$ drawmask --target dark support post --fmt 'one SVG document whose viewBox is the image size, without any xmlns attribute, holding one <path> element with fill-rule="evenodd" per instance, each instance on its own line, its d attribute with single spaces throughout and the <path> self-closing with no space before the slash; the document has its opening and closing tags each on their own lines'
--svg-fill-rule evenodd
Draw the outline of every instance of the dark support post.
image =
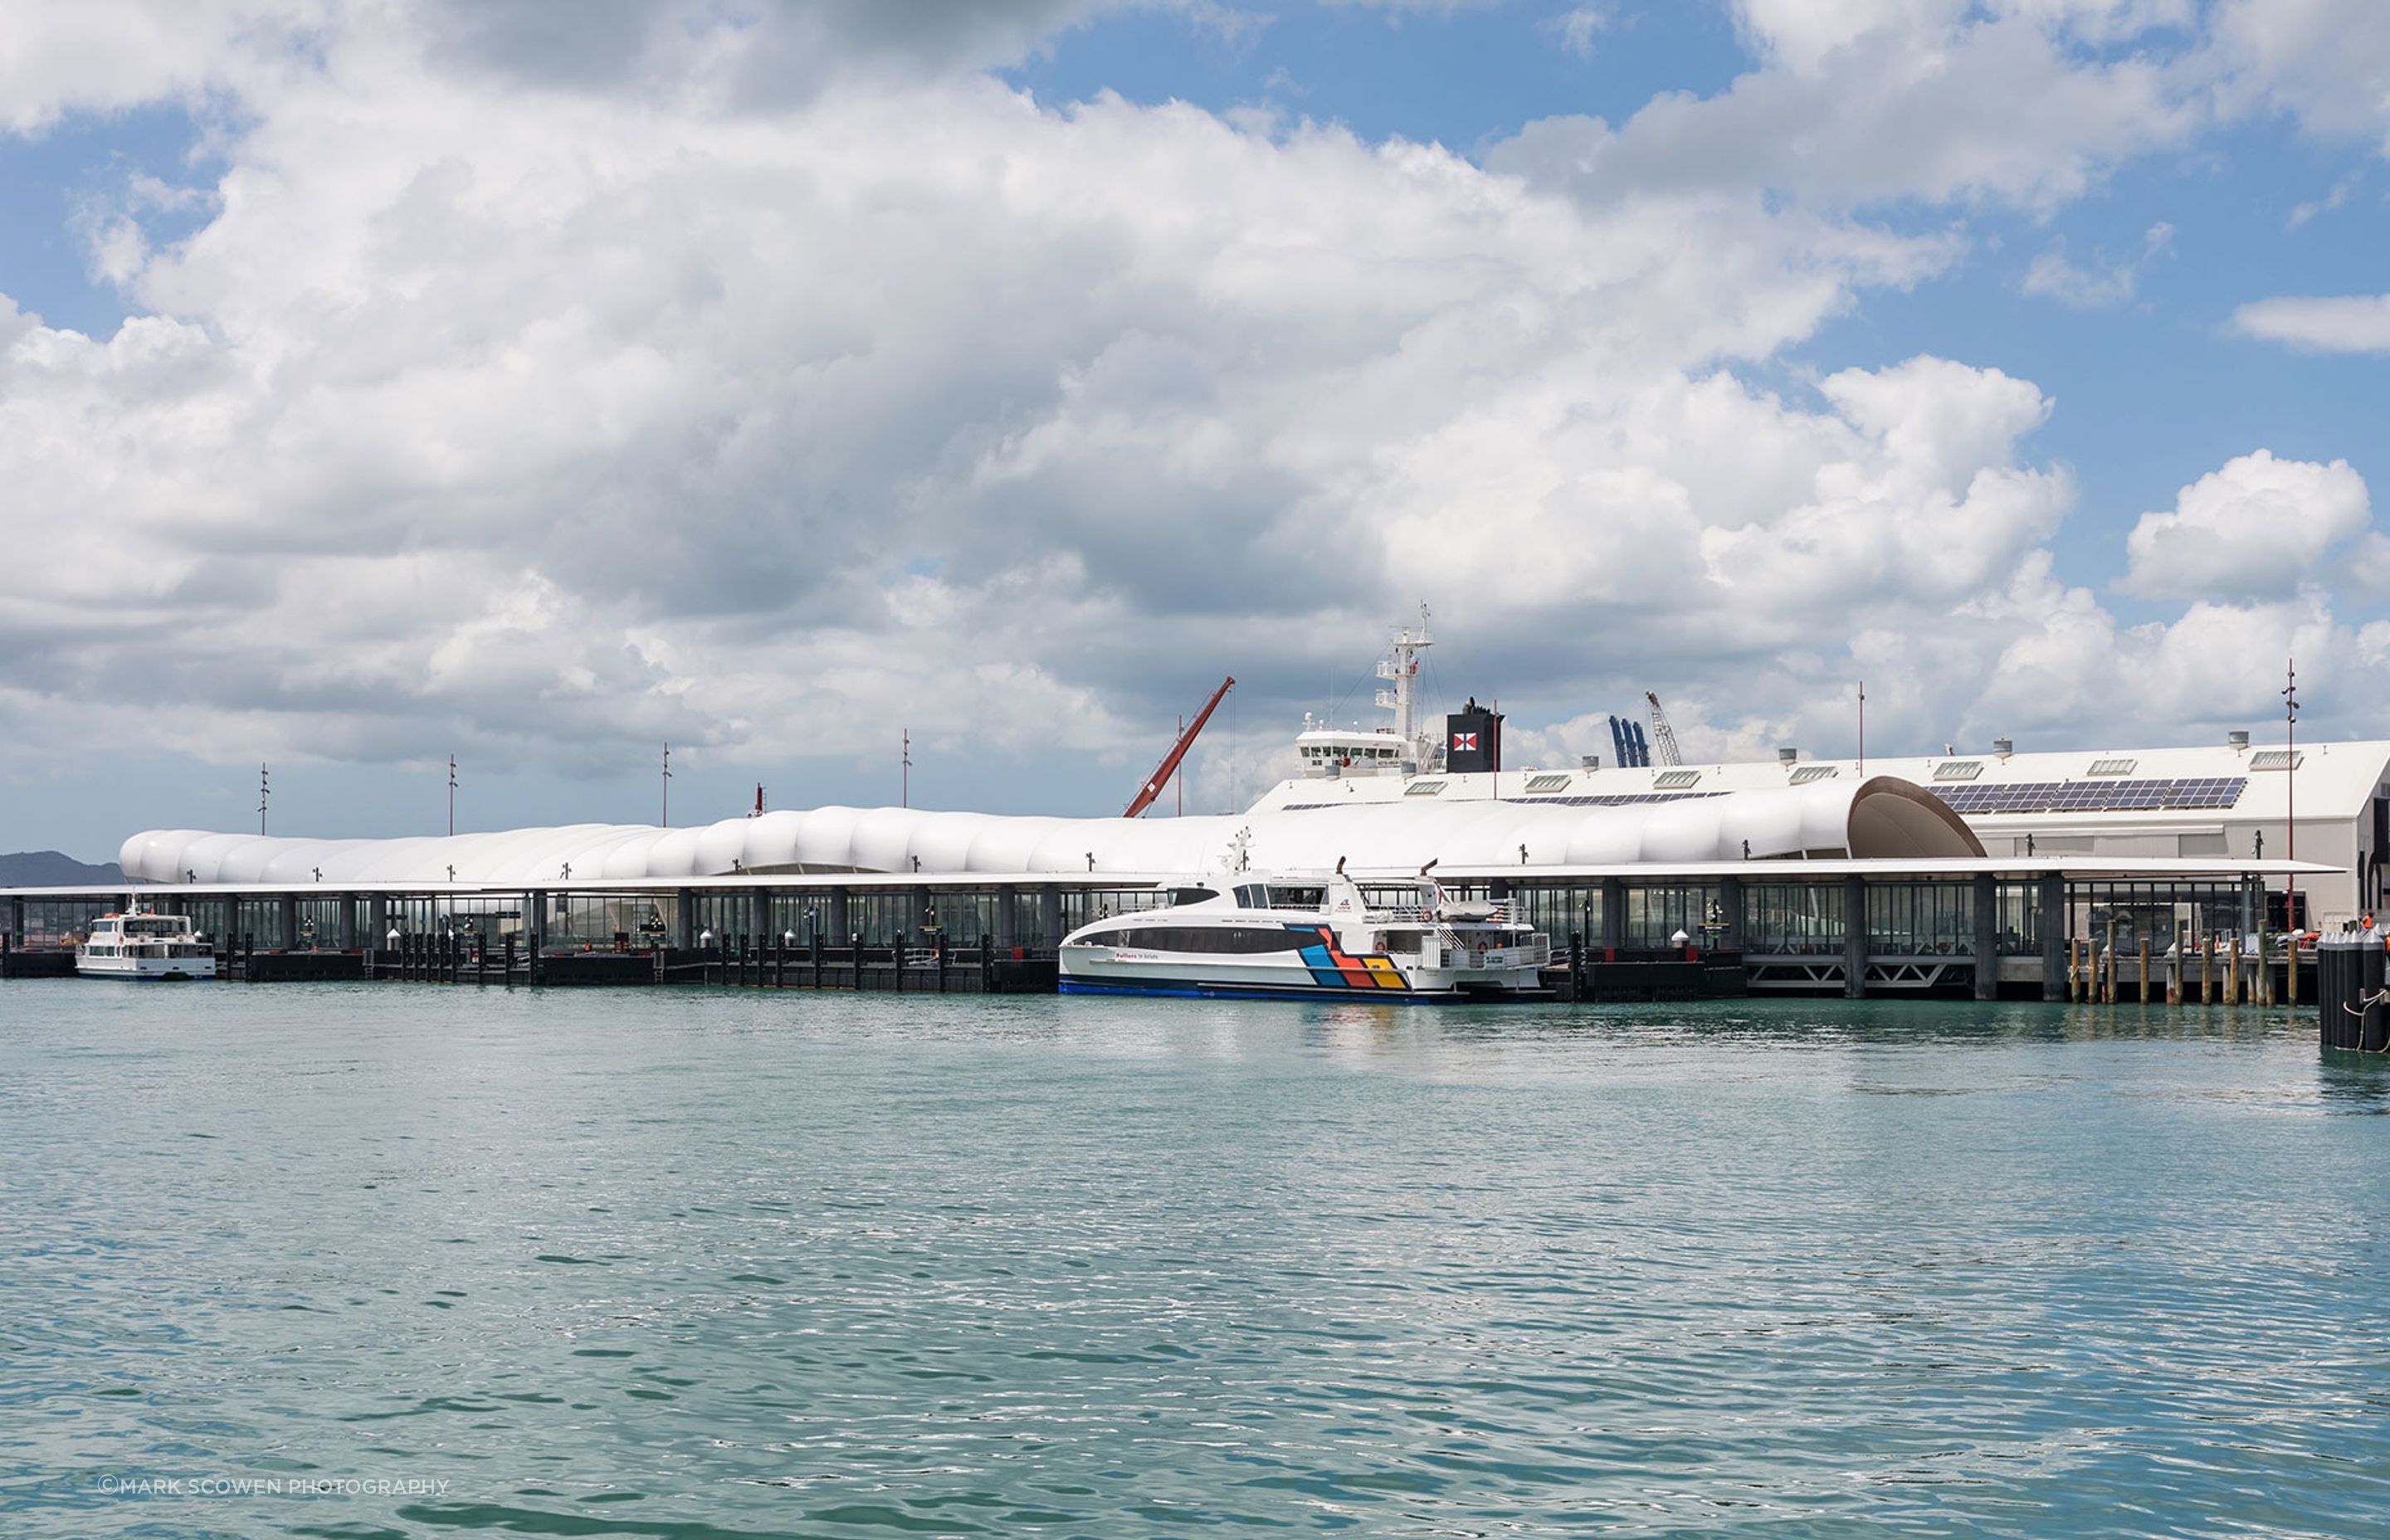
<svg viewBox="0 0 2390 1540">
<path fill-rule="evenodd" d="M 1008 957 L 1012 948 L 1019 944 L 1017 909 L 1019 895 L 1017 886 L 1000 886 L 996 891 L 997 907 L 996 943 Z"/>
<path fill-rule="evenodd" d="M 25 925 L 24 918 L 24 900 L 19 896 L 12 896 L 9 902 L 8 932 L 15 945 L 22 946 Z"/>
<path fill-rule="evenodd" d="M 1601 943 L 1605 960 L 1614 960 L 1614 954 L 1624 943 L 1625 914 L 1625 887 L 1623 879 L 1613 877 L 1602 879 Z"/>
<path fill-rule="evenodd" d="M 854 931 L 850 916 L 850 891 L 844 887 L 834 887 L 829 890 L 827 909 L 824 916 L 822 933 L 852 937 Z"/>
<path fill-rule="evenodd" d="M 2056 1002 L 2067 999 L 2067 924 L 2065 882 L 2061 873 L 2046 873 L 2040 879 L 2040 933 L 2038 938 L 2042 965 L 2042 989 L 2044 1001 Z"/>
<path fill-rule="evenodd" d="M 1866 970 L 1870 941 L 1865 879 L 1853 873 L 1844 879 L 1845 940 L 1844 952 L 1845 980 L 1845 998 L 1863 999 L 1866 994 Z"/>
<path fill-rule="evenodd" d="M 1059 887 L 1048 886 L 1039 893 L 1039 941 L 1042 945 L 1049 947 L 1058 945 L 1062 937 L 1061 895 Z"/>
<path fill-rule="evenodd" d="M 1725 928 L 1719 936 L 1717 945 L 1723 950 L 1741 951 L 1744 943 L 1744 892 L 1741 877 L 1729 874 L 1722 879 L 1720 885 L 1720 917 Z"/>
<path fill-rule="evenodd" d="M 298 900 L 295 893 L 285 892 L 278 901 L 279 946 L 286 951 L 296 950 L 298 938 Z"/>
<path fill-rule="evenodd" d="M 682 889 L 675 892 L 675 948 L 684 951 L 693 950 L 696 944 L 695 895 L 693 890 Z"/>
<path fill-rule="evenodd" d="M 339 949 L 344 953 L 357 949 L 356 902 L 355 895 L 343 893 L 337 902 L 337 926 L 336 942 Z"/>
<path fill-rule="evenodd" d="M 541 982 L 541 958 L 544 932 L 536 928 L 529 931 L 525 968 L 526 982 L 535 986 Z"/>
<path fill-rule="evenodd" d="M 510 931 L 506 934 L 503 954 L 503 969 L 502 982 L 510 987 L 513 983 L 519 938 L 519 931 Z"/>
<path fill-rule="evenodd" d="M 1573 1001 L 1582 1001 L 1586 995 L 1587 960 L 1586 956 L 1586 937 L 1582 930 L 1572 930 L 1569 936 L 1570 956 L 1569 975 L 1571 986 L 1570 995 Z"/>
<path fill-rule="evenodd" d="M 2001 957 L 1998 951 L 1997 879 L 1991 873 L 1979 873 L 1973 881 L 1973 901 L 1974 997 L 1981 1002 L 1998 1000 Z"/>
</svg>

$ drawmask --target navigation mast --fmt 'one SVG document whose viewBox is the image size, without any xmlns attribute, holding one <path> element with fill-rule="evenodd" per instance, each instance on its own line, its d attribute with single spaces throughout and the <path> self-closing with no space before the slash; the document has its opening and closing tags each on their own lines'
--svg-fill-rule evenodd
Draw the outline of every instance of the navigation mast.
<svg viewBox="0 0 2390 1540">
<path fill-rule="evenodd" d="M 1378 661 L 1376 676 L 1390 682 L 1393 687 L 1375 691 L 1375 705 L 1394 712 L 1394 733 L 1412 762 L 1423 771 L 1432 765 L 1432 744 L 1417 721 L 1419 654 L 1433 644 L 1429 635 L 1429 607 L 1421 602 L 1417 634 L 1406 629 L 1397 633 L 1388 656 Z"/>
</svg>

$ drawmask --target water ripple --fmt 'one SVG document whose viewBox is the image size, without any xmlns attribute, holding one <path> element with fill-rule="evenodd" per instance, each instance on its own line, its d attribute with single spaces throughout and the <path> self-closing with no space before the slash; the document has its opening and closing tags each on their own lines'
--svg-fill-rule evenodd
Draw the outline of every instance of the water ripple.
<svg viewBox="0 0 2390 1540">
<path fill-rule="evenodd" d="M 1155 1003 L 282 987 L 152 993 L 21 981 L 0 997 L 0 1534 L 420 1536 L 456 1532 L 672 1537 L 1161 1534 L 1218 1529 L 1467 1534 L 2390 1534 L 2390 1315 L 2376 1305 L 2390 1252 L 2390 1078 L 2318 1061 L 2305 1020 L 2260 1012 L 1764 1005 L 1509 1013 Z"/>
</svg>

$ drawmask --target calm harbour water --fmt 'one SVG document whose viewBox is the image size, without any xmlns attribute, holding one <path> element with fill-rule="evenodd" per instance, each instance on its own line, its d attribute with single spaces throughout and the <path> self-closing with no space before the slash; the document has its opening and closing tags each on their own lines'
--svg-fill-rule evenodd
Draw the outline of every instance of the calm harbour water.
<svg viewBox="0 0 2390 1540">
<path fill-rule="evenodd" d="M 1073 999 L 999 1000 L 328 986 L 128 986 L 63 981 L 0 984 L 0 1535 L 432 1536 L 461 1531 L 579 1536 L 1165 1535 L 1229 1529 L 1419 1535 L 2390 1534 L 2390 1068 L 2319 1059 L 2310 1014 L 1821 1003 L 1486 1011 Z"/>
</svg>

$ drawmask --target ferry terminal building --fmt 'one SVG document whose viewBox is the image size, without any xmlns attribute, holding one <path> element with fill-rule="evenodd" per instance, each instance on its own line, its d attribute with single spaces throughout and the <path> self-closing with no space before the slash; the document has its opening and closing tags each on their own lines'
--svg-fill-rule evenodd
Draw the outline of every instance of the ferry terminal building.
<svg viewBox="0 0 2390 1540">
<path fill-rule="evenodd" d="M 924 942 L 1036 952 L 1091 918 L 1158 903 L 1157 884 L 1230 870 L 1327 870 L 1343 858 L 1361 878 L 1407 876 L 1427 863 L 1448 887 L 1511 900 L 1556 943 L 1610 956 L 1674 949 L 1679 937 L 1739 955 L 1754 990 L 2064 996 L 2068 948 L 2184 956 L 2288 926 L 2287 894 L 2307 926 L 2333 930 L 2378 902 L 2390 834 L 2390 741 L 2129 751 L 1830 761 L 1789 755 L 1776 764 L 1415 773 L 1397 762 L 1349 775 L 1341 764 L 1278 784 L 1242 815 L 1154 819 L 1017 817 L 909 809 L 819 808 L 682 828 L 583 826 L 405 840 L 337 841 L 169 829 L 133 836 L 120 854 L 127 878 L 176 892 L 142 896 L 191 915 L 199 930 L 261 948 L 370 953 L 399 938 L 467 930 L 552 952 L 766 944 L 904 949 Z M 58 946 L 129 892 L 24 889 L 0 894 L 12 949 Z"/>
</svg>

